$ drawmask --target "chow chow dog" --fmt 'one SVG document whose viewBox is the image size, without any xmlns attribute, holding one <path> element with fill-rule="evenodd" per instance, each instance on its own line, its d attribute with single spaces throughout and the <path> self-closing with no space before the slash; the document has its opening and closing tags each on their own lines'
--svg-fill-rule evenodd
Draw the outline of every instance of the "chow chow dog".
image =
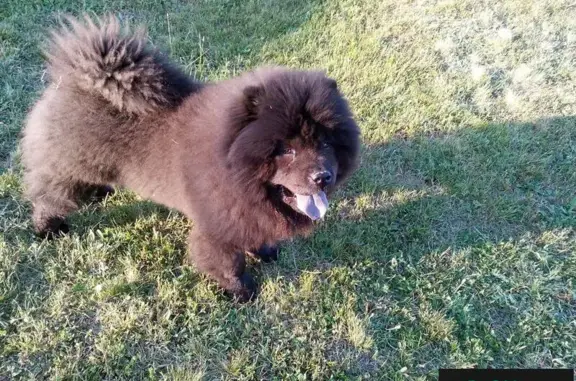
<svg viewBox="0 0 576 381">
<path fill-rule="evenodd" d="M 194 222 L 189 241 L 189 257 L 199 270 L 217 281 L 220 286 L 239 301 L 247 301 L 255 296 L 257 288 L 253 279 L 245 270 L 245 253 L 251 253 L 265 261 L 277 259 L 279 242 L 308 234 L 327 211 L 329 195 L 357 169 L 359 146 L 359 130 L 347 103 L 335 81 L 321 72 L 274 67 L 261 68 L 221 82 L 205 83 L 192 79 L 148 43 L 144 31 L 124 29 L 113 16 L 102 18 L 70 19 L 54 32 L 45 51 L 50 84 L 28 115 L 22 137 L 21 146 L 25 191 L 33 207 L 33 222 L 37 234 L 52 237 L 68 230 L 65 219 L 89 194 L 105 195 L 116 187 L 129 188 L 144 198 L 179 211 Z"/>
</svg>

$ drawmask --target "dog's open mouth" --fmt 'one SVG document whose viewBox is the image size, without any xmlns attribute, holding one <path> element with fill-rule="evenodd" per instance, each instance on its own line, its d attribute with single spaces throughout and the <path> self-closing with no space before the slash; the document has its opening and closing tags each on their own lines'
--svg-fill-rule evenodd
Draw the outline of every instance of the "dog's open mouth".
<svg viewBox="0 0 576 381">
<path fill-rule="evenodd" d="M 296 209 L 301 213 L 313 220 L 317 220 L 323 218 L 327 211 L 329 204 L 325 193 L 321 191 L 315 194 L 309 195 L 298 194 L 294 193 L 285 187 L 281 186 L 284 202 Z"/>
</svg>

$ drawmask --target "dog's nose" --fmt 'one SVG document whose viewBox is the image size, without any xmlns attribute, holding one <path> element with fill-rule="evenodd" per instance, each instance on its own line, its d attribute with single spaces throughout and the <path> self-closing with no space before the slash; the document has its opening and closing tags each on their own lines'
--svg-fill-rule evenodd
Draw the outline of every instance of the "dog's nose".
<svg viewBox="0 0 576 381">
<path fill-rule="evenodd" d="M 316 173 L 315 172 L 312 176 L 312 181 L 313 179 L 314 183 L 321 187 L 323 187 L 329 184 L 332 180 L 332 173 L 328 171 L 321 171 Z"/>
</svg>

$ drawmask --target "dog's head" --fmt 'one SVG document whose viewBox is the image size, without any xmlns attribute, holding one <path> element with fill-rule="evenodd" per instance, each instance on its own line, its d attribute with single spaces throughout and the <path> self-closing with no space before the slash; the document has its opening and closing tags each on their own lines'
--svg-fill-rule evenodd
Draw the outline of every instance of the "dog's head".
<svg viewBox="0 0 576 381">
<path fill-rule="evenodd" d="M 283 203 L 314 220 L 323 217 L 328 205 L 327 196 L 350 175 L 357 165 L 359 146 L 359 130 L 351 115 L 347 103 L 338 90 L 336 82 L 319 72 L 288 71 L 280 68 L 260 73 L 260 84 L 247 86 L 243 90 L 242 115 L 238 120 L 242 121 L 228 149 L 227 158 L 229 166 L 244 183 L 256 186 L 264 186 L 276 192 Z"/>
</svg>

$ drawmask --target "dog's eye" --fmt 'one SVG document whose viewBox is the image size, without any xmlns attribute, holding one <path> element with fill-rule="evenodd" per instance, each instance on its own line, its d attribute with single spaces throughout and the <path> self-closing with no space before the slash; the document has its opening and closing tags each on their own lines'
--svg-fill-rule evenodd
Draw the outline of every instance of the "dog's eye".
<svg viewBox="0 0 576 381">
<path fill-rule="evenodd" d="M 326 148 L 330 147 L 329 143 L 328 143 L 324 141 L 325 142 L 321 142 L 320 144 L 320 148 Z"/>
<path fill-rule="evenodd" d="M 285 148 L 282 150 L 282 154 L 285 155 L 295 155 L 296 151 L 292 148 Z"/>
</svg>

